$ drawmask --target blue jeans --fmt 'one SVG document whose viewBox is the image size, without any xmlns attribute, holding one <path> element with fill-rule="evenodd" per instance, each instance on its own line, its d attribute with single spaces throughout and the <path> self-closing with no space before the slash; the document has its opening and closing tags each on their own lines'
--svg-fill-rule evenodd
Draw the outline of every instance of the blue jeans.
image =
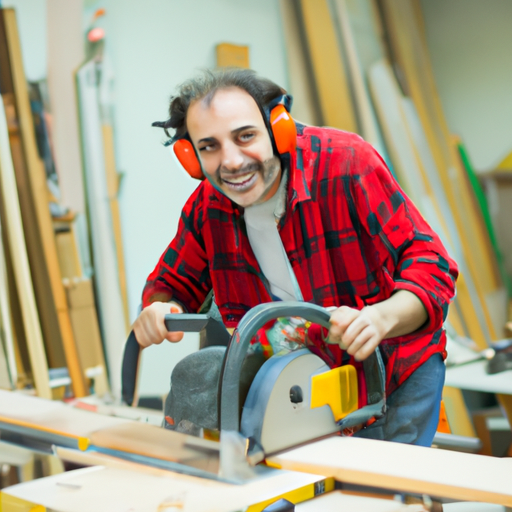
<svg viewBox="0 0 512 512">
<path fill-rule="evenodd" d="M 387 397 L 387 413 L 371 425 L 357 432 L 354 436 L 359 437 L 391 441 L 430 447 L 437 429 L 439 418 L 440 405 L 445 377 L 445 366 L 440 354 L 434 354 L 421 366 L 397 389 Z"/>
</svg>

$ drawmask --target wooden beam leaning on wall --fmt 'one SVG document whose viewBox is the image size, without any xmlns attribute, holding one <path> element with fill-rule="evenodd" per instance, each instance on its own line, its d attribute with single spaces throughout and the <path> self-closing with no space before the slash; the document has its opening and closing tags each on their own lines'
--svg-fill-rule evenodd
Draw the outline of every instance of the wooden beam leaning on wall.
<svg viewBox="0 0 512 512">
<path fill-rule="evenodd" d="M 116 250 L 116 254 L 120 289 L 123 303 L 123 307 L 125 318 L 126 332 L 127 337 L 131 329 L 129 310 L 123 243 L 122 239 L 121 220 L 118 198 L 120 180 L 121 176 L 117 171 L 115 157 L 114 136 L 112 124 L 103 124 L 102 128 L 105 162 L 105 171 L 107 187 L 107 191 L 112 218 L 113 231 Z"/>
<path fill-rule="evenodd" d="M 18 176 L 18 185 L 22 210 L 24 217 L 24 226 L 36 293 L 44 331 L 52 339 L 45 339 L 47 347 L 61 343 L 64 351 L 66 364 L 71 378 L 74 395 L 80 397 L 87 394 L 85 383 L 73 334 L 59 268 L 55 241 L 47 197 L 47 189 L 43 165 L 38 155 L 29 100 L 28 90 L 23 68 L 22 56 L 14 9 L 3 9 L 2 14 L 2 25 L 6 35 L 16 112 L 19 124 L 19 134 L 21 138 L 23 168 Z"/>
<path fill-rule="evenodd" d="M 301 11 L 311 60 L 322 117 L 321 124 L 352 132 L 359 133 L 357 122 L 352 106 L 353 102 L 348 79 L 345 70 L 343 58 L 335 30 L 333 21 L 327 0 L 300 0 Z"/>
<path fill-rule="evenodd" d="M 470 199 L 460 174 L 461 170 L 455 154 L 455 149 L 451 143 L 447 125 L 441 107 L 425 42 L 421 37 L 423 29 L 417 25 L 420 15 L 418 2 L 406 0 L 378 0 L 390 43 L 390 51 L 395 69 L 403 79 L 402 85 L 414 102 L 432 152 L 446 196 L 450 204 L 460 236 L 463 250 L 477 291 L 481 298 L 482 310 L 491 340 L 495 340 L 502 335 L 499 326 L 494 325 L 488 303 L 493 301 L 497 291 L 503 286 L 499 281 L 493 256 L 488 249 L 490 245 L 486 233 L 482 232 L 477 217 L 479 213 L 472 208 Z"/>
</svg>

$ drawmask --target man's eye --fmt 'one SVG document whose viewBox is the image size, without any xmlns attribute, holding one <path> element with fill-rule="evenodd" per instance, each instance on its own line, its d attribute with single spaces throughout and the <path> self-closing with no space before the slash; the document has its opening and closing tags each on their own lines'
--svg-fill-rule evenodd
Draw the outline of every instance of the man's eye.
<svg viewBox="0 0 512 512">
<path fill-rule="evenodd" d="M 254 137 L 254 133 L 250 132 L 239 135 L 242 142 L 246 142 L 250 140 Z"/>
<path fill-rule="evenodd" d="M 209 152 L 213 150 L 214 149 L 214 145 L 212 144 L 204 146 L 203 147 L 199 147 L 199 151 L 202 152 Z"/>
</svg>

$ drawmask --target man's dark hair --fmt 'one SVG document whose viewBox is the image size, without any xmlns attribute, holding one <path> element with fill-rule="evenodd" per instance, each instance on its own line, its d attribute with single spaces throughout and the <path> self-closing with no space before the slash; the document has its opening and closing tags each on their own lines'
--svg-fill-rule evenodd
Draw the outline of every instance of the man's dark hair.
<svg viewBox="0 0 512 512">
<path fill-rule="evenodd" d="M 152 125 L 163 128 L 170 138 L 168 128 L 175 129 L 175 133 L 172 139 L 176 140 L 185 136 L 187 132 L 186 123 L 186 117 L 189 106 L 194 101 L 204 98 L 209 105 L 217 91 L 231 87 L 237 87 L 244 90 L 253 97 L 261 111 L 266 123 L 267 121 L 264 112 L 266 106 L 273 100 L 287 93 L 284 89 L 268 79 L 258 76 L 254 70 L 238 68 L 226 68 L 217 70 L 205 70 L 199 75 L 186 81 L 179 86 L 177 94 L 171 97 L 169 111 L 169 119 L 164 122 L 156 122 Z"/>
</svg>

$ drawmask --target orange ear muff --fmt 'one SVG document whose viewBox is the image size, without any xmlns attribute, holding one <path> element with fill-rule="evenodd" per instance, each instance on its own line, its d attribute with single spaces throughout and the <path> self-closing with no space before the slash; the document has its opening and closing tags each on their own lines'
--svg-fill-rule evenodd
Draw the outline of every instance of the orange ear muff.
<svg viewBox="0 0 512 512">
<path fill-rule="evenodd" d="M 283 104 L 278 104 L 270 111 L 270 123 L 274 138 L 275 143 L 279 154 L 290 153 L 294 151 L 296 147 L 296 143 L 297 135 L 295 123 Z"/>
<path fill-rule="evenodd" d="M 182 166 L 190 176 L 196 179 L 203 180 L 204 176 L 202 172 L 201 166 L 191 142 L 186 139 L 180 139 L 173 144 L 173 150 L 178 160 Z"/>
</svg>

